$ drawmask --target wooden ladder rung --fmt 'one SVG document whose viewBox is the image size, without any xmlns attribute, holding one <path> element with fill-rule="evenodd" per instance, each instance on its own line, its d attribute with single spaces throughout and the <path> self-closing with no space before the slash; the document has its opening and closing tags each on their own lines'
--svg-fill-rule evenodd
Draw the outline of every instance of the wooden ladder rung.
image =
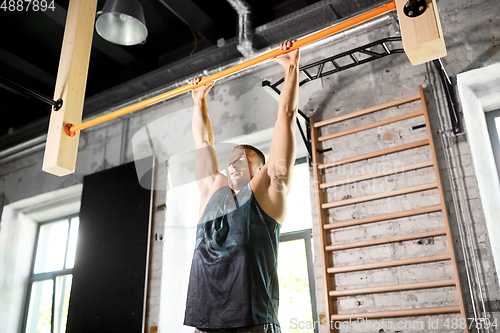
<svg viewBox="0 0 500 333">
<path fill-rule="evenodd" d="M 343 185 L 361 181 L 374 178 L 395 174 L 427 167 L 433 166 L 433 161 L 427 161 L 425 162 L 419 163 L 411 165 L 394 168 L 389 170 L 385 170 L 367 175 L 363 175 L 332 182 L 320 184 L 321 189 Z"/>
<path fill-rule="evenodd" d="M 338 290 L 330 291 L 329 295 L 333 297 L 354 296 L 354 295 L 371 294 L 379 293 L 400 291 L 409 290 L 426 289 L 443 287 L 456 285 L 456 280 L 452 279 L 447 280 L 432 281 L 413 283 L 394 285 L 371 287 L 354 289 L 342 290 Z"/>
<path fill-rule="evenodd" d="M 342 121 L 363 115 L 374 112 L 389 108 L 395 106 L 408 103 L 409 102 L 420 99 L 422 97 L 419 95 L 415 95 L 409 97 L 387 103 L 365 109 L 357 111 L 344 115 L 325 120 L 315 123 L 314 126 L 316 128 Z"/>
<path fill-rule="evenodd" d="M 326 224 L 322 227 L 326 230 L 336 229 L 341 228 L 371 223 L 390 220 L 400 218 L 407 217 L 429 213 L 441 211 L 443 206 L 439 205 L 435 205 L 411 210 L 392 213 L 357 219 L 341 221 Z"/>
<path fill-rule="evenodd" d="M 397 116 L 379 121 L 364 125 L 338 132 L 319 137 L 318 140 L 320 142 L 340 137 L 352 134 L 371 129 L 386 125 L 393 123 L 420 116 L 423 116 L 423 110 L 413 112 Z"/>
<path fill-rule="evenodd" d="M 439 261 L 450 260 L 451 258 L 450 253 L 438 255 L 428 256 L 412 258 L 396 260 L 374 263 L 356 265 L 352 265 L 343 267 L 331 267 L 327 269 L 327 272 L 333 274 L 350 272 L 368 270 L 383 268 L 399 266 L 411 265 L 424 263 L 435 262 Z"/>
<path fill-rule="evenodd" d="M 341 244 L 331 245 L 324 246 L 326 251 L 334 251 L 365 247 L 392 243 L 401 241 L 405 241 L 436 236 L 441 236 L 446 235 L 446 229 L 438 229 L 440 230 L 435 230 L 416 233 L 394 236 L 382 238 L 361 241 Z"/>
<path fill-rule="evenodd" d="M 437 188 L 438 186 L 436 182 L 432 182 L 434 183 L 425 184 L 403 189 L 386 192 L 379 193 L 371 195 L 363 196 L 358 198 L 354 198 L 330 202 L 322 204 L 322 208 L 326 209 L 343 206 L 369 201 L 387 198 L 400 195 L 423 191 Z"/>
<path fill-rule="evenodd" d="M 370 312 L 361 313 L 345 314 L 332 315 L 330 320 L 337 321 L 353 319 L 355 320 L 359 318 L 368 319 L 391 318 L 426 315 L 433 315 L 453 313 L 460 313 L 460 306 L 449 306 L 445 307 L 422 308 L 416 309 L 394 310 L 390 311 Z"/>
<path fill-rule="evenodd" d="M 378 151 L 356 156 L 336 161 L 319 164 L 318 167 L 320 169 L 325 169 L 327 168 L 355 162 L 384 155 L 403 151 L 423 146 L 430 144 L 428 139 L 418 141 L 398 146 L 385 149 Z"/>
</svg>

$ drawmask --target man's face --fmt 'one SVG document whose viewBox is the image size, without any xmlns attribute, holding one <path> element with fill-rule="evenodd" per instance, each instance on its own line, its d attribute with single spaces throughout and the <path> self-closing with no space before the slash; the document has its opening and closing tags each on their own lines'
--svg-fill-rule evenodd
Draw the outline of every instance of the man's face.
<svg viewBox="0 0 500 333">
<path fill-rule="evenodd" d="M 233 152 L 230 157 L 228 165 L 228 176 L 229 186 L 233 189 L 239 190 L 243 188 L 253 177 L 257 173 L 259 169 L 259 159 L 257 154 L 253 150 L 249 150 L 237 148 Z"/>
</svg>

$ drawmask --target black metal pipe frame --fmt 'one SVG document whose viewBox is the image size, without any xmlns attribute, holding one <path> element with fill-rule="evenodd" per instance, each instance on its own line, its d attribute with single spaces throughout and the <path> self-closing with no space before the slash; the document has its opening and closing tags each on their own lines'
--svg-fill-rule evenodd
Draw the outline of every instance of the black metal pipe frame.
<svg viewBox="0 0 500 333">
<path fill-rule="evenodd" d="M 437 59 L 432 61 L 439 75 L 445 94 L 448 106 L 448 109 L 452 125 L 452 129 L 454 134 L 462 133 L 462 130 L 456 107 L 456 100 L 455 91 L 452 83 L 445 69 L 443 64 L 440 59 Z"/>
<path fill-rule="evenodd" d="M 394 49 L 390 50 L 385 43 L 392 42 L 398 42 L 403 39 L 400 37 L 388 37 L 350 50 L 315 62 L 301 67 L 300 70 L 308 77 L 299 83 L 300 86 L 312 80 L 327 76 L 362 64 L 396 53 L 404 53 L 404 49 Z M 351 64 L 341 66 L 336 63 L 335 60 L 346 56 L 350 56 L 353 61 Z M 324 65 L 329 62 L 330 62 L 334 65 L 335 69 L 323 73 Z M 379 45 L 383 46 L 384 52 L 380 53 L 368 50 L 368 49 Z M 362 60 L 357 59 L 354 54 L 357 52 L 361 53 L 372 56 Z M 317 66 L 319 66 L 318 72 L 313 76 L 306 71 Z M 274 85 L 278 85 L 282 83 L 284 79 L 283 79 L 276 82 Z"/>
<path fill-rule="evenodd" d="M 0 77 L 0 82 L 1 82 L 10 87 L 18 91 L 36 99 L 52 106 L 53 106 L 54 111 L 58 111 L 62 106 L 63 104 L 63 100 L 59 99 L 55 101 L 48 97 L 28 89 L 1 76 Z"/>
</svg>

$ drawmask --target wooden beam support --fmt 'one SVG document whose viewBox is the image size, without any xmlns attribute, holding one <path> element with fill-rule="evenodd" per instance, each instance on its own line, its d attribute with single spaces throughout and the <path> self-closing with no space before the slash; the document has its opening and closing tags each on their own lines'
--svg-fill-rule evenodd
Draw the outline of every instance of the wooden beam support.
<svg viewBox="0 0 500 333">
<path fill-rule="evenodd" d="M 318 167 L 320 169 L 324 169 L 341 165 L 355 162 L 384 155 L 403 151 L 423 146 L 428 145 L 428 139 L 418 141 L 398 146 L 374 152 L 347 158 L 337 161 L 320 164 Z"/>
<path fill-rule="evenodd" d="M 427 0 L 427 8 L 424 13 L 417 17 L 410 18 L 406 16 L 403 10 L 407 0 L 395 0 L 397 8 L 398 17 L 402 38 L 404 50 L 413 66 L 446 56 L 447 53 L 436 4 L 436 0 Z"/>
<path fill-rule="evenodd" d="M 398 100 L 390 102 L 380 105 L 361 110 L 353 112 L 340 116 L 321 121 L 315 123 L 314 127 L 316 128 L 324 126 L 346 120 L 378 111 L 386 109 L 392 107 L 404 104 L 420 99 L 420 95 L 415 95 Z"/>
<path fill-rule="evenodd" d="M 423 111 L 416 111 L 411 113 L 405 114 L 375 122 L 357 127 L 350 129 L 334 133 L 319 137 L 317 141 L 324 141 L 344 136 L 375 128 L 389 124 L 420 116 L 423 115 Z"/>
<path fill-rule="evenodd" d="M 327 245 L 325 248 L 326 251 L 332 251 L 345 250 L 349 249 L 366 247 L 371 246 L 381 245 L 399 242 L 425 238 L 432 237 L 436 237 L 446 235 L 445 229 L 438 229 L 440 230 L 435 230 L 416 233 L 394 236 L 382 238 L 365 240 L 356 242 L 340 244 L 331 245 Z"/>
<path fill-rule="evenodd" d="M 403 259 L 373 263 L 356 265 L 352 265 L 340 267 L 331 267 L 327 269 L 328 273 L 332 274 L 352 272 L 358 271 L 369 270 L 384 268 L 399 266 L 413 265 L 418 264 L 441 261 L 450 260 L 451 257 L 450 254 L 443 254 L 439 255 L 428 256 Z"/>
<path fill-rule="evenodd" d="M 437 182 L 432 183 L 424 184 L 398 190 L 391 191 L 378 193 L 361 197 L 335 201 L 321 204 L 323 209 L 328 209 L 343 206 L 364 202 L 376 200 L 407 194 L 423 191 L 434 189 L 438 187 Z"/>
<path fill-rule="evenodd" d="M 320 188 L 322 189 L 339 186 L 352 183 L 361 181 L 385 176 L 395 174 L 427 167 L 433 166 L 433 161 L 426 161 L 428 162 L 423 162 L 411 165 L 394 168 L 389 170 L 385 170 L 367 175 L 363 175 L 355 177 L 350 177 L 342 180 L 326 183 L 320 184 Z"/>
<path fill-rule="evenodd" d="M 442 205 L 434 205 L 411 210 L 402 211 L 374 216 L 358 219 L 338 221 L 331 223 L 324 224 L 324 229 L 335 229 L 365 224 L 396 219 L 435 212 L 442 211 Z"/>
<path fill-rule="evenodd" d="M 78 149 L 79 133 L 72 137 L 68 136 L 65 132 L 65 125 L 70 124 L 76 125 L 81 123 L 87 77 L 97 4 L 97 0 L 70 0 L 67 15 L 63 41 L 54 96 L 54 100 L 63 99 L 63 107 L 58 111 L 52 111 L 50 121 L 42 170 L 60 177 L 74 172 L 76 164 L 76 158 Z"/>
<path fill-rule="evenodd" d="M 394 310 L 390 311 L 370 312 L 364 313 L 346 314 L 332 315 L 330 320 L 336 321 L 340 321 L 352 319 L 356 320 L 356 319 L 360 318 L 367 319 L 390 318 L 404 317 L 413 316 L 434 315 L 452 313 L 460 313 L 460 306 L 448 306 L 446 307 L 420 308 L 421 309 Z"/>
<path fill-rule="evenodd" d="M 456 279 L 447 279 L 449 280 L 432 281 L 413 283 L 402 284 L 396 285 L 382 286 L 362 288 L 354 289 L 329 291 L 329 296 L 334 297 L 354 296 L 357 295 L 370 294 L 391 292 L 409 290 L 425 289 L 445 287 L 454 286 L 456 285 Z"/>
</svg>

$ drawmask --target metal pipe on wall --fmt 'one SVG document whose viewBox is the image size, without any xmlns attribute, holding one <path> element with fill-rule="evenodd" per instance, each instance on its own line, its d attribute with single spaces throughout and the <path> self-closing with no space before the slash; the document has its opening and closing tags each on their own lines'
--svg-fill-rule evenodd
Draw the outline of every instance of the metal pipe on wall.
<svg viewBox="0 0 500 333">
<path fill-rule="evenodd" d="M 457 169 L 460 165 L 457 158 L 458 153 L 454 144 L 450 139 L 450 134 L 454 132 L 447 123 L 450 120 L 442 114 L 435 91 L 436 89 L 431 78 L 431 72 L 429 64 L 427 62 L 426 67 L 432 94 L 436 108 L 439 127 L 439 135 L 441 142 L 448 172 L 448 177 L 451 187 L 452 200 L 456 214 L 461 248 L 464 259 L 464 263 L 467 279 L 469 292 L 471 299 L 473 315 L 476 319 L 487 317 L 483 294 L 483 289 L 478 272 L 478 265 L 476 256 L 474 252 L 474 248 L 472 248 L 469 254 L 465 246 L 466 243 L 465 236 L 467 236 L 470 246 L 473 247 L 474 242 L 471 237 L 470 228 L 471 220 L 467 213 L 465 218 L 462 216 L 463 214 L 460 208 L 467 199 L 463 187 L 459 184 L 461 177 L 457 177 L 457 185 L 456 191 L 453 185 L 453 180 L 451 175 L 453 168 L 445 146 L 448 142 L 452 151 L 448 153 L 452 157 Z M 479 293 L 480 302 L 482 309 L 482 317 L 478 314 L 479 311 L 475 303 L 477 302 L 475 294 Z M 469 267 L 469 257 L 470 257 L 474 267 Z M 474 282 L 478 287 L 477 291 L 472 284 Z M 471 275 L 475 275 L 475 282 L 473 279 Z M 462 229 L 468 229 L 467 233 Z M 460 198 L 456 197 L 459 192 Z M 480 330 L 479 331 L 483 331 L 482 327 Z"/>
<path fill-rule="evenodd" d="M 42 151 L 45 147 L 45 142 L 43 142 L 38 144 L 25 149 L 25 150 L 18 151 L 12 154 L 0 159 L 0 164 L 3 164 L 11 161 L 28 155 L 32 153 L 34 153 L 38 151 Z"/>
<path fill-rule="evenodd" d="M 3 160 L 3 159 L 7 157 L 15 154 L 19 152 L 46 141 L 46 139 L 47 135 L 45 134 L 30 140 L 24 142 L 10 148 L 0 151 L 0 164 Z"/>
</svg>

